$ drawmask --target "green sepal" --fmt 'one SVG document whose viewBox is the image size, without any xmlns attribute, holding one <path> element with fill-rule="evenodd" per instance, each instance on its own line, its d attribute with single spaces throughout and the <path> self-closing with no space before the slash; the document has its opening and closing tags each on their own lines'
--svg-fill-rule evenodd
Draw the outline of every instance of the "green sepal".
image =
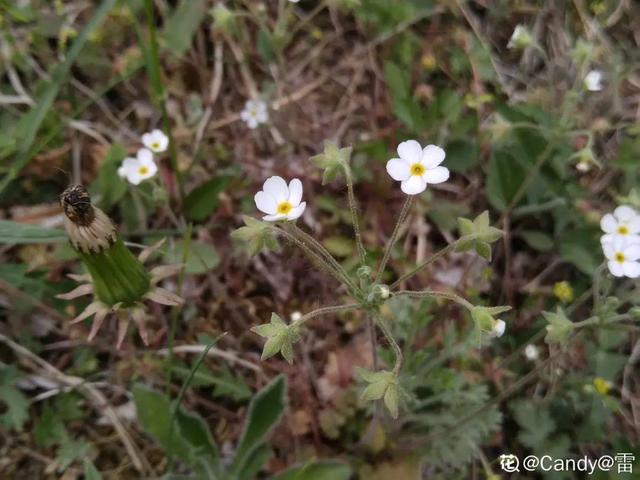
<svg viewBox="0 0 640 480">
<path fill-rule="evenodd" d="M 368 384 L 361 393 L 362 400 L 367 401 L 373 401 L 382 399 L 390 414 L 393 418 L 397 418 L 399 413 L 399 398 L 402 391 L 398 384 L 398 379 L 396 374 L 389 371 L 380 371 L 374 372 L 363 369 L 357 369 L 358 376 Z"/>
<path fill-rule="evenodd" d="M 141 301 L 150 288 L 150 277 L 143 265 L 130 251 L 119 237 L 111 246 L 98 252 L 77 252 L 87 268 L 91 276 L 95 296 L 103 303 L 109 306 L 120 304 L 125 307 L 130 306 L 137 302 Z"/>
<path fill-rule="evenodd" d="M 267 339 L 263 348 L 261 359 L 265 360 L 279 353 L 282 355 L 289 364 L 293 364 L 293 344 L 300 339 L 299 327 L 294 324 L 288 325 L 275 313 L 272 313 L 270 324 L 263 324 L 251 328 L 252 331 L 262 337 Z"/>
<path fill-rule="evenodd" d="M 563 348 L 567 346 L 571 334 L 575 327 L 572 321 L 567 318 L 565 312 L 560 308 L 558 308 L 555 313 L 551 312 L 543 312 L 543 315 L 549 324 L 546 326 L 547 334 L 545 337 L 545 342 L 549 344 L 554 343 L 560 344 Z"/>
<path fill-rule="evenodd" d="M 324 170 L 322 184 L 324 185 L 334 180 L 342 170 L 349 168 L 349 163 L 352 150 L 352 147 L 339 148 L 334 142 L 328 141 L 324 141 L 324 152 L 309 158 L 320 168 Z"/>
<path fill-rule="evenodd" d="M 276 235 L 270 228 L 266 222 L 260 221 L 248 216 L 242 216 L 246 226 L 239 228 L 231 233 L 232 238 L 239 240 L 245 243 L 249 255 L 254 256 L 263 249 L 272 250 L 277 250 L 279 246 Z"/>
<path fill-rule="evenodd" d="M 462 218 L 458 218 L 458 226 L 461 237 L 456 246 L 456 251 L 462 252 L 474 249 L 482 257 L 491 261 L 491 251 L 490 244 L 502 237 L 503 233 L 500 229 L 490 226 L 489 211 L 484 211 L 473 220 Z"/>
</svg>

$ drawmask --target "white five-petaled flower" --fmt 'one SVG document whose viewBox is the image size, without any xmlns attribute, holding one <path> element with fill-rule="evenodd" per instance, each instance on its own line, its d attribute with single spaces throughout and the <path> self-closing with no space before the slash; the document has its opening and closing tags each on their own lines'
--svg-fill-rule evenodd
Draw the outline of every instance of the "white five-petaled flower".
<svg viewBox="0 0 640 480">
<path fill-rule="evenodd" d="M 640 277 L 640 245 L 632 243 L 626 238 L 617 236 L 610 240 L 603 242 L 603 250 L 608 262 L 608 267 L 611 274 L 617 277 L 621 277 L 625 276 L 631 278 L 636 278 Z"/>
<path fill-rule="evenodd" d="M 258 100 L 247 100 L 244 110 L 240 114 L 241 119 L 245 122 L 250 129 L 255 129 L 261 124 L 268 122 L 269 117 L 268 112 L 267 105 L 264 101 Z"/>
<path fill-rule="evenodd" d="M 409 195 L 415 195 L 423 192 L 429 183 L 436 184 L 446 181 L 449 177 L 449 170 L 445 167 L 439 165 L 445 160 L 445 151 L 441 148 L 435 145 L 428 145 L 423 149 L 417 141 L 413 140 L 409 140 L 398 144 L 397 151 L 400 158 L 393 158 L 388 161 L 386 167 L 388 173 L 393 179 L 401 182 L 401 188 L 403 192 Z"/>
<path fill-rule="evenodd" d="M 504 334 L 506 327 L 506 323 L 502 320 L 497 320 L 494 322 L 493 329 L 489 332 L 490 336 L 495 338 L 500 337 Z"/>
<path fill-rule="evenodd" d="M 142 135 L 142 142 L 144 146 L 150 150 L 155 153 L 161 153 L 167 150 L 169 142 L 168 138 L 160 129 L 155 129 L 150 132 L 146 133 Z"/>
<path fill-rule="evenodd" d="M 267 215 L 262 218 L 266 221 L 294 220 L 300 217 L 303 213 L 306 207 L 306 202 L 301 202 L 303 190 L 302 183 L 298 178 L 291 180 L 288 186 L 284 179 L 278 176 L 273 176 L 264 181 L 263 190 L 257 193 L 254 198 L 257 208 Z"/>
<path fill-rule="evenodd" d="M 588 72 L 584 79 L 584 84 L 586 89 L 590 91 L 601 91 L 603 88 L 602 81 L 603 75 L 601 71 L 597 70 L 592 70 Z"/>
<path fill-rule="evenodd" d="M 127 157 L 122 163 L 118 170 L 118 175 L 122 178 L 126 178 L 131 184 L 136 185 L 140 184 L 143 181 L 154 176 L 157 172 L 158 168 L 153 159 L 153 154 L 149 149 L 143 148 L 138 151 L 136 157 Z"/>
<path fill-rule="evenodd" d="M 630 206 L 623 205 L 616 208 L 612 214 L 607 214 L 602 217 L 600 224 L 602 229 L 605 233 L 600 240 L 603 244 L 611 241 L 616 237 L 623 237 L 631 243 L 640 243 L 640 214 Z"/>
</svg>

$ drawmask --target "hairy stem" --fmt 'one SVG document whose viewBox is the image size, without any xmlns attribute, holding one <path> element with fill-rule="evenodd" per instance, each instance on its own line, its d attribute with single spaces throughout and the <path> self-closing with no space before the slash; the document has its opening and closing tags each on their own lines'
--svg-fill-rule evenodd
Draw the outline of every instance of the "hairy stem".
<svg viewBox="0 0 640 480">
<path fill-rule="evenodd" d="M 402 296 L 402 295 L 410 297 L 419 298 L 429 297 L 444 298 L 450 300 L 463 306 L 470 311 L 474 306 L 468 301 L 464 298 L 456 294 L 451 292 L 447 292 L 428 290 L 416 291 L 404 290 L 393 293 L 394 296 Z"/>
<path fill-rule="evenodd" d="M 366 261 L 366 251 L 363 245 L 360 230 L 359 221 L 353 185 L 353 181 L 350 167 L 348 165 L 344 165 L 343 167 L 345 174 L 348 192 L 348 200 L 355 237 L 357 249 L 359 254 L 361 264 L 364 265 Z"/>
<path fill-rule="evenodd" d="M 375 317 L 376 323 L 393 349 L 396 356 L 395 364 L 392 372 L 396 375 L 398 375 L 402 366 L 403 360 L 403 356 L 401 348 L 393 337 L 384 319 L 376 312 Z"/>
<path fill-rule="evenodd" d="M 395 226 L 392 234 L 387 244 L 384 255 L 377 272 L 374 283 L 378 283 L 388 261 L 393 247 L 399 235 L 400 229 L 406 218 L 413 200 L 413 196 L 409 194 L 403 206 L 397 222 Z"/>
<path fill-rule="evenodd" d="M 394 290 L 393 289 L 397 287 L 403 282 L 407 280 L 416 274 L 424 268 L 437 260 L 448 253 L 455 250 L 458 245 L 463 241 L 467 241 L 476 235 L 472 234 L 462 237 L 450 244 L 434 254 L 426 260 L 408 272 L 403 275 L 390 285 L 390 289 Z"/>
<path fill-rule="evenodd" d="M 354 303 L 348 304 L 324 307 L 314 310 L 304 315 L 298 320 L 292 323 L 292 327 L 300 327 L 309 320 L 322 315 L 327 315 L 340 312 L 356 309 L 360 307 L 360 303 Z"/>
</svg>

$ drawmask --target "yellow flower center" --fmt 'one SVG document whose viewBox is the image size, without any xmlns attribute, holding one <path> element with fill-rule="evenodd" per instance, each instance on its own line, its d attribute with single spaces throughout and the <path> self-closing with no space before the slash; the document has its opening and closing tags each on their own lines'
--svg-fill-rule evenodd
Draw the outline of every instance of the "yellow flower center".
<svg viewBox="0 0 640 480">
<path fill-rule="evenodd" d="M 623 225 L 624 226 L 619 226 L 617 230 L 618 234 L 623 235 L 627 235 L 629 234 L 629 230 L 628 227 Z"/>
<path fill-rule="evenodd" d="M 410 169 L 411 175 L 416 176 L 421 176 L 425 173 L 425 168 L 422 164 L 418 163 L 414 163 L 416 164 L 411 165 Z"/>
<path fill-rule="evenodd" d="M 288 201 L 285 201 L 278 204 L 277 209 L 277 213 L 285 215 L 289 214 L 293 207 Z"/>
<path fill-rule="evenodd" d="M 611 388 L 611 383 L 600 377 L 596 377 L 593 381 L 596 391 L 602 395 L 607 395 L 609 392 Z"/>
<path fill-rule="evenodd" d="M 153 142 L 151 146 L 153 150 L 158 150 L 160 147 L 159 143 L 157 142 Z"/>
<path fill-rule="evenodd" d="M 144 166 L 140 166 L 138 170 L 139 174 L 143 176 L 148 174 L 149 172 L 149 171 L 148 167 Z"/>
<path fill-rule="evenodd" d="M 616 252 L 614 258 L 616 262 L 620 263 L 624 263 L 625 261 L 625 257 L 623 253 L 621 252 Z"/>
</svg>

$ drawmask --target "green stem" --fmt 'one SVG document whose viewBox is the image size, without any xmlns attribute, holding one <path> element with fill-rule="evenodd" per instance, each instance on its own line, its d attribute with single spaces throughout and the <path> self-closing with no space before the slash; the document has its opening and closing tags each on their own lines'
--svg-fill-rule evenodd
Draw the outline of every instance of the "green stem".
<svg viewBox="0 0 640 480">
<path fill-rule="evenodd" d="M 393 247 L 399 235 L 400 229 L 406 218 L 413 200 L 413 196 L 409 194 L 403 206 L 397 222 L 394 228 L 394 230 L 387 244 L 383 258 L 380 264 L 375 278 L 374 283 L 378 283 L 383 273 L 390 256 Z"/>
<path fill-rule="evenodd" d="M 317 254 L 319 255 L 339 273 L 343 278 L 343 282 L 356 291 L 360 290 L 359 289 L 356 284 L 342 266 L 321 243 L 312 236 L 306 233 L 295 224 L 291 224 L 290 229 L 291 234 L 298 237 L 302 242 L 305 242 L 314 248 Z"/>
<path fill-rule="evenodd" d="M 403 360 L 403 354 L 401 348 L 393 337 L 384 319 L 376 312 L 374 316 L 376 321 L 376 325 L 380 328 L 388 342 L 391 346 L 396 356 L 395 364 L 393 370 L 393 374 L 398 375 L 402 366 Z"/>
<path fill-rule="evenodd" d="M 396 292 L 392 295 L 397 296 L 402 295 L 415 298 L 422 298 L 429 297 L 444 298 L 455 302 L 463 306 L 470 311 L 474 306 L 468 301 L 462 297 L 454 293 L 450 292 L 435 291 L 431 290 L 413 291 L 405 290 Z"/>
<path fill-rule="evenodd" d="M 171 166 L 177 181 L 179 197 L 181 202 L 184 200 L 184 195 L 183 175 L 179 168 L 177 158 L 177 151 L 172 133 L 171 125 L 166 106 L 166 93 L 162 79 L 158 45 L 153 4 L 153 0 L 144 0 L 145 11 L 147 19 L 149 34 L 149 60 L 146 64 L 150 82 L 154 96 L 154 101 L 161 110 L 163 129 L 169 138 L 169 149 Z"/>
<path fill-rule="evenodd" d="M 449 252 L 454 251 L 461 242 L 470 240 L 476 234 L 470 234 L 472 235 L 467 235 L 460 238 L 454 242 L 448 245 L 408 272 L 397 279 L 394 283 L 390 285 L 390 289 L 392 290 L 397 287 L 402 283 L 410 278 L 416 274 L 424 268 L 437 260 Z"/>
<path fill-rule="evenodd" d="M 340 312 L 347 311 L 359 308 L 361 305 L 358 303 L 352 303 L 354 304 L 349 304 L 333 306 L 323 307 L 315 310 L 304 315 L 298 320 L 292 323 L 292 327 L 298 328 L 305 324 L 309 320 L 322 315 L 327 315 Z"/>
<path fill-rule="evenodd" d="M 343 167 L 345 174 L 348 192 L 348 199 L 352 223 L 354 231 L 357 249 L 360 257 L 360 263 L 365 266 L 366 258 L 366 251 L 363 245 L 361 235 L 354 191 L 353 185 L 353 181 L 350 167 L 344 163 Z"/>
</svg>

